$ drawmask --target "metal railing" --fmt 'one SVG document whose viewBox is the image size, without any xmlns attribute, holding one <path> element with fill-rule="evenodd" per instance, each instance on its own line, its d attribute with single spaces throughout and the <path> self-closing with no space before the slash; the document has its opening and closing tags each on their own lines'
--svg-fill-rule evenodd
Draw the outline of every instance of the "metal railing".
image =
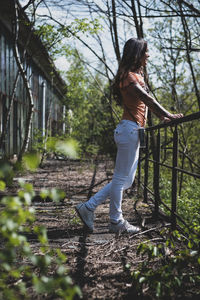
<svg viewBox="0 0 200 300">
<path fill-rule="evenodd" d="M 179 167 L 178 164 L 178 157 L 180 152 L 182 156 L 187 156 L 187 154 L 179 150 L 179 132 L 178 127 L 184 123 L 189 122 L 200 119 L 200 112 L 195 113 L 168 123 L 158 125 L 146 128 L 146 147 L 143 151 L 143 155 L 140 156 L 140 160 L 138 168 L 138 185 L 143 187 L 144 202 L 147 202 L 149 193 L 154 197 L 154 213 L 155 217 L 158 217 L 161 204 L 170 212 L 170 221 L 172 229 L 175 229 L 177 225 L 177 219 L 185 225 L 187 225 L 183 218 L 177 213 L 178 175 L 183 176 L 183 173 L 200 179 L 200 173 L 196 173 Z M 160 170 L 161 166 L 167 168 L 171 170 L 171 208 L 160 198 L 160 179 L 161 181 Z M 170 129 L 172 133 L 170 141 L 165 140 L 161 146 L 161 132 L 164 128 L 164 138 L 167 130 Z M 150 189 L 148 185 L 149 181 L 149 170 L 150 164 L 153 164 L 153 179 L 152 188 Z M 166 164 L 167 150 L 172 150 L 171 158 L 172 164 Z M 144 169 L 143 183 L 141 177 L 141 164 L 144 163 Z M 161 151 L 165 152 L 164 153 L 164 158 L 161 162 Z M 200 167 L 199 165 L 194 163 L 197 168 L 200 172 Z M 172 148 L 167 146 L 172 143 Z"/>
</svg>

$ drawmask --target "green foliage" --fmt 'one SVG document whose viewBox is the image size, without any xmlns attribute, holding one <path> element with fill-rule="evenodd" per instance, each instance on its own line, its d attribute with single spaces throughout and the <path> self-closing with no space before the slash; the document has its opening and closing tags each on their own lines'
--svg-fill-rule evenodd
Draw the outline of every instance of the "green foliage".
<svg viewBox="0 0 200 300">
<path fill-rule="evenodd" d="M 46 198 L 50 198 L 53 202 L 58 202 L 63 199 L 65 198 L 65 192 L 62 190 L 55 188 L 53 188 L 49 190 L 45 189 L 42 189 L 40 193 L 40 197 L 45 200 Z"/>
<path fill-rule="evenodd" d="M 22 159 L 22 163 L 25 169 L 31 171 L 35 171 L 38 167 L 40 163 L 41 157 L 40 158 L 40 153 L 38 152 L 29 152 L 24 154 Z"/>
<path fill-rule="evenodd" d="M 199 214 L 200 204 L 200 192 L 199 179 L 196 179 L 192 177 L 190 178 L 184 179 L 183 185 L 181 193 L 181 196 L 178 197 L 178 201 L 179 205 L 178 209 L 178 213 L 182 216 L 189 226 L 195 226 L 195 224 L 200 226 L 200 218 Z"/>
<path fill-rule="evenodd" d="M 9 186 L 11 185 L 13 181 L 14 173 L 13 168 L 11 164 L 5 160 L 1 160 L 0 163 L 0 186 L 1 190 L 5 190 L 4 189 L 6 185 Z"/>
<path fill-rule="evenodd" d="M 169 18 L 171 17 L 156 20 L 150 21 L 151 24 L 148 29 L 149 34 L 148 36 L 149 44 L 153 45 L 152 50 L 153 57 L 149 63 L 150 67 L 149 69 L 152 75 L 151 78 L 155 84 L 156 96 L 161 104 L 166 108 L 172 112 L 181 112 L 185 114 L 189 114 L 198 111 L 199 109 L 197 98 L 194 91 L 194 83 L 193 78 L 195 77 L 197 83 L 199 80 L 199 62 L 194 50 L 189 52 L 187 57 L 186 52 L 182 50 L 189 41 L 186 41 L 186 37 L 183 31 L 183 26 L 181 18 Z M 198 26 L 196 23 L 195 18 L 187 18 L 185 15 L 185 26 L 187 24 L 191 40 L 194 41 L 196 37 L 196 33 L 195 31 Z M 196 49 L 198 43 L 192 42 L 193 49 Z M 176 10 L 178 9 L 176 0 L 173 4 Z M 188 55 L 190 59 L 191 63 L 189 68 L 188 59 Z M 190 67 L 192 66 L 193 70 L 193 76 Z M 184 126 L 184 131 L 186 130 L 188 126 Z M 165 7 L 165 3 L 160 5 Z M 155 78 L 153 74 L 156 74 Z"/>
<path fill-rule="evenodd" d="M 80 19 L 76 18 L 71 24 L 67 25 L 60 24 L 56 26 L 48 23 L 38 24 L 34 32 L 34 34 L 35 34 L 40 37 L 43 43 L 53 58 L 55 58 L 59 55 L 63 54 L 65 51 L 66 47 L 63 43 L 64 38 L 66 41 L 71 37 L 79 35 L 81 33 L 86 34 L 86 36 L 91 35 L 93 35 L 98 32 L 102 30 L 102 27 L 98 18 L 94 18 L 93 20 L 89 20 L 88 18 L 84 18 Z"/>
<path fill-rule="evenodd" d="M 46 47 L 50 53 L 52 57 L 54 57 L 58 54 L 60 53 L 61 49 L 62 41 L 63 37 L 69 38 L 70 37 L 70 33 L 69 33 L 62 27 L 55 28 L 55 26 L 50 24 L 45 24 L 47 23 L 40 25 L 38 25 L 35 31 L 35 34 L 39 36 Z"/>
<path fill-rule="evenodd" d="M 188 225 L 191 226 L 200 225 L 199 208 L 200 210 L 200 190 L 199 179 L 184 173 L 178 172 L 177 189 L 177 212 Z M 179 133 L 179 139 L 178 168 L 179 168 L 189 172 L 199 174 L 199 146 L 198 140 L 199 134 L 197 134 L 199 127 L 199 119 L 198 122 L 195 121 L 188 124 L 188 127 L 184 124 L 178 127 Z M 172 193 L 172 170 L 166 166 L 172 166 L 172 153 L 173 149 L 172 138 L 172 134 L 173 128 L 168 128 L 166 132 L 163 130 L 160 131 L 161 137 L 160 162 L 164 163 L 164 166 L 160 165 L 159 190 L 161 200 L 171 209 Z M 154 177 L 154 166 L 152 162 L 149 162 L 148 179 L 148 186 L 150 190 L 154 189 L 153 183 Z M 168 215 L 170 215 L 170 211 L 166 209 L 164 205 L 160 204 L 160 208 Z M 144 181 L 144 159 L 142 162 L 141 175 Z M 177 222 L 182 226 L 184 225 L 177 219 Z M 182 144 L 186 139 L 186 147 Z M 184 137 L 182 137 L 183 131 L 184 129 Z M 197 145 L 195 145 L 195 140 L 197 140 Z M 155 138 L 157 133 L 155 132 Z"/>
<path fill-rule="evenodd" d="M 66 157 L 75 158 L 73 159 L 78 158 L 78 144 L 76 140 L 72 138 L 68 138 L 68 139 L 62 141 L 60 140 L 57 141 L 55 145 L 56 151 L 58 154 L 62 154 L 66 156 Z"/>
<path fill-rule="evenodd" d="M 40 162 L 41 156 L 44 152 L 46 156 L 53 154 L 57 155 L 61 155 L 67 158 L 70 158 L 75 159 L 79 157 L 79 143 L 74 138 L 67 136 L 50 136 L 46 138 L 41 136 L 41 132 L 37 131 L 35 131 L 34 137 L 33 148 L 34 152 L 26 154 L 23 158 L 23 160 L 25 164 L 26 169 L 31 170 L 33 170 L 37 168 Z"/>
<path fill-rule="evenodd" d="M 1 241 L 0 254 L 0 299 L 11 300 L 32 299 L 35 295 L 51 296 L 52 299 L 73 299 L 76 294 L 81 295 L 80 289 L 74 285 L 65 266 L 66 260 L 66 256 L 58 249 L 53 250 L 49 247 L 46 229 L 44 226 L 34 226 L 35 216 L 35 212 L 31 202 L 34 195 L 32 185 L 21 182 L 21 188 L 17 196 L 13 197 L 6 196 L 1 199 L 0 220 L 0 237 Z M 27 234 L 33 232 L 40 244 L 40 248 L 36 255 L 31 246 L 27 240 Z M 55 190 L 44 193 L 49 196 L 55 201 L 59 201 L 59 197 L 64 195 L 60 192 Z"/>
<path fill-rule="evenodd" d="M 116 121 L 112 115 L 112 112 L 108 102 L 109 91 L 102 77 L 96 74 L 92 77 L 85 68 L 84 64 L 80 60 L 78 53 L 74 51 L 72 59 L 71 66 L 65 74 L 68 85 L 68 90 L 67 94 L 68 100 L 66 104 L 68 108 L 66 119 L 66 128 L 68 129 L 68 133 L 74 138 L 79 141 L 80 147 L 83 153 L 88 155 L 105 154 L 109 154 L 113 156 L 115 152 L 115 148 L 113 138 L 113 131 Z M 105 86 L 102 93 L 101 87 Z"/>
<path fill-rule="evenodd" d="M 189 226 L 194 226 L 195 224 L 200 225 L 199 209 L 200 207 L 200 192 L 199 179 L 195 179 L 194 177 L 184 176 L 184 181 L 183 179 L 182 184 L 181 195 L 178 196 L 177 202 L 178 206 L 177 210 L 178 213 L 184 220 Z M 161 176 L 160 181 L 160 195 L 162 200 L 170 207 L 171 203 L 171 174 L 165 171 L 165 174 Z M 164 206 L 163 208 L 168 215 L 169 211 L 165 210 Z"/>
<path fill-rule="evenodd" d="M 138 248 L 137 254 L 142 256 L 143 261 L 138 270 L 134 271 L 132 274 L 133 280 L 133 284 L 137 290 L 139 296 L 147 293 L 152 296 L 152 299 L 156 298 L 159 299 L 167 299 L 172 298 L 176 295 L 183 296 L 187 293 L 190 293 L 191 288 L 198 288 L 200 281 L 199 268 L 200 270 L 200 251 L 199 247 L 200 235 L 200 230 L 199 230 L 187 239 L 181 235 L 176 231 L 172 232 L 166 242 L 158 245 L 141 243 Z M 194 244 L 194 237 L 194 235 L 197 241 Z M 197 289 L 197 293 L 200 293 L 200 290 Z"/>
<path fill-rule="evenodd" d="M 81 19 L 76 18 L 70 25 L 70 30 L 73 31 L 74 35 L 81 32 L 84 33 L 90 34 L 92 35 L 99 32 L 101 29 L 102 31 L 102 27 L 100 23 L 98 18 L 94 18 L 92 21 L 87 18 L 83 18 Z"/>
<path fill-rule="evenodd" d="M 5 182 L 1 180 L 0 181 L 0 191 L 4 191 L 6 186 Z"/>
</svg>

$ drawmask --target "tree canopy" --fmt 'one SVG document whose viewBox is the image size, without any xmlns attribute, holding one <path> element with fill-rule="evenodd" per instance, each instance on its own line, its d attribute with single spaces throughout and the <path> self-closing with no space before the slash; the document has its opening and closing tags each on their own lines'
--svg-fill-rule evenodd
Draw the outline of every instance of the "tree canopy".
<svg viewBox="0 0 200 300">
<path fill-rule="evenodd" d="M 33 4 L 38 7 L 35 14 L 37 32 L 54 58 L 61 62 L 63 71 L 63 76 L 69 85 L 67 107 L 76 111 L 77 121 L 81 119 L 83 102 L 89 111 L 84 116 L 90 116 L 90 106 L 94 112 L 102 101 L 102 97 L 106 98 L 106 103 L 114 107 L 109 89 L 111 82 L 116 72 L 124 43 L 127 39 L 133 36 L 147 40 L 150 54 L 150 61 L 147 69 L 151 91 L 161 104 L 173 112 L 182 112 L 186 114 L 198 111 L 200 107 L 199 80 L 199 53 L 200 49 L 199 36 L 199 25 L 200 9 L 198 1 L 155 1 L 136 1 L 102 0 L 98 1 L 82 0 L 61 1 L 56 0 L 52 1 L 22 1 L 25 11 L 30 14 Z M 110 116 L 109 125 L 117 121 L 111 109 L 101 107 L 101 111 L 110 110 Z M 95 93 L 90 97 L 92 84 Z M 94 86 L 98 83 L 101 88 Z M 73 76 L 74 71 L 78 74 Z M 88 86 L 90 81 L 90 89 Z"/>
</svg>

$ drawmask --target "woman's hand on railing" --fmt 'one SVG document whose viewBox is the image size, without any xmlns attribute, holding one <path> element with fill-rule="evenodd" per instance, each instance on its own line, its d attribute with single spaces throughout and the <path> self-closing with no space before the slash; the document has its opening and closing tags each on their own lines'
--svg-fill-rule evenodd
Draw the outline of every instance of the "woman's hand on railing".
<svg viewBox="0 0 200 300">
<path fill-rule="evenodd" d="M 163 117 L 162 119 L 163 123 L 167 123 L 173 120 L 178 119 L 183 117 L 183 114 L 181 113 L 177 114 L 171 114 L 170 117 Z"/>
<path fill-rule="evenodd" d="M 183 117 L 183 114 L 181 113 L 177 114 L 171 114 L 170 119 L 173 120 L 178 119 Z"/>
</svg>

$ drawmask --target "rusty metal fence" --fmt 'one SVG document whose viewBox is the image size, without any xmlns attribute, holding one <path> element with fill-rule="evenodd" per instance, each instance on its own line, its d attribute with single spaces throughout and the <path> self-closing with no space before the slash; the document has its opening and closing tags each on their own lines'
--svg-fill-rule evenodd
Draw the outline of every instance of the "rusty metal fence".
<svg viewBox="0 0 200 300">
<path fill-rule="evenodd" d="M 183 174 L 197 178 L 195 179 L 200 179 L 200 167 L 198 164 L 194 163 L 198 172 L 194 172 L 190 170 L 179 167 L 180 157 L 180 152 L 184 160 L 187 155 L 187 159 L 190 159 L 187 154 L 179 150 L 179 140 L 180 136 L 179 131 L 179 127 L 183 126 L 183 123 L 193 122 L 200 119 L 200 112 L 198 112 L 170 122 L 146 128 L 146 148 L 142 152 L 138 168 L 138 185 L 143 188 L 144 203 L 148 201 L 149 195 L 153 196 L 154 212 L 155 217 L 158 217 L 161 205 L 169 212 L 170 221 L 172 229 L 177 228 L 177 220 L 185 226 L 187 225 L 183 217 L 182 217 L 177 213 L 178 189 L 178 175 L 180 180 L 183 180 Z M 171 185 L 170 189 L 171 197 L 171 207 L 165 203 L 164 199 L 161 199 L 160 192 L 160 183 L 162 178 L 160 170 L 162 168 L 166 168 L 171 170 Z M 149 174 L 150 167 L 152 178 L 151 187 L 149 187 L 149 181 L 150 179 Z M 170 131 L 170 139 L 166 140 L 167 131 Z M 166 154 L 169 150 L 171 151 L 169 155 Z M 164 141 L 161 144 L 161 136 Z M 161 161 L 161 150 L 163 153 Z M 169 162 L 169 157 L 171 160 L 171 165 Z M 171 147 L 168 147 L 170 143 Z M 142 164 L 144 168 L 141 168 Z M 143 171 L 143 177 L 141 174 Z"/>
</svg>

